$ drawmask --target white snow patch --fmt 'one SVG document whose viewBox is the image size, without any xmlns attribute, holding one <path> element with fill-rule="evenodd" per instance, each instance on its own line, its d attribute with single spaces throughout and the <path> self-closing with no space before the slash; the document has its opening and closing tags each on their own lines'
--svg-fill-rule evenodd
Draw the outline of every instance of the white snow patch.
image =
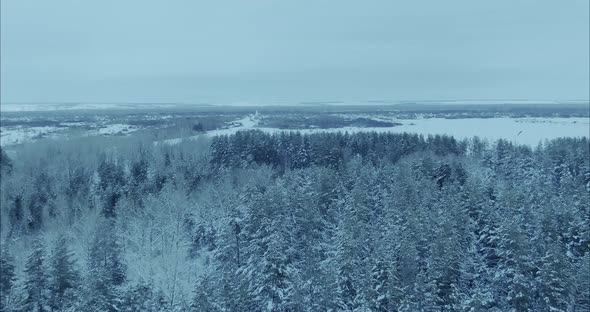
<svg viewBox="0 0 590 312">
<path fill-rule="evenodd" d="M 366 119 L 377 121 L 386 122 L 399 122 L 397 121 L 399 120 L 392 116 L 383 115 L 369 114 L 352 114 L 348 113 L 350 114 L 332 114 L 332 116 L 335 116 L 343 118 L 347 120 L 352 120 L 361 118 Z"/>
<path fill-rule="evenodd" d="M 7 146 L 19 144 L 32 141 L 39 138 L 48 137 L 56 137 L 73 128 L 87 126 L 87 123 L 77 122 L 73 122 L 71 123 L 62 123 L 65 127 L 34 127 L 20 126 L 0 127 L 0 146 Z M 84 134 L 88 136 L 126 134 L 139 130 L 138 127 L 122 124 L 110 124 L 106 125 L 98 125 L 95 129 L 89 130 Z"/>
<path fill-rule="evenodd" d="M 260 120 L 260 117 L 257 111 L 255 114 L 251 114 L 241 119 L 235 121 L 231 123 L 233 126 L 229 128 L 225 129 L 221 129 L 209 131 L 206 134 L 209 136 L 232 134 L 238 131 L 243 130 L 247 130 L 251 129 L 256 128 Z"/>
<path fill-rule="evenodd" d="M 206 132 L 206 136 L 228 135 L 243 130 L 257 129 L 268 133 L 289 132 L 299 132 L 305 134 L 324 132 L 344 132 L 353 133 L 360 132 L 399 133 L 405 132 L 426 135 L 449 135 L 459 139 L 470 138 L 475 136 L 492 141 L 500 139 L 505 139 L 515 143 L 535 146 L 546 139 L 553 139 L 561 137 L 588 137 L 590 132 L 590 121 L 586 118 L 471 118 L 461 119 L 423 118 L 410 120 L 404 119 L 386 119 L 403 125 L 392 127 L 348 127 L 324 129 L 285 129 L 257 127 L 260 117 L 256 114 L 247 116 L 234 122 L 235 127 Z M 161 141 L 166 144 L 177 144 L 183 140 L 196 138 L 201 135 L 182 138 L 178 138 Z"/>
<path fill-rule="evenodd" d="M 124 124 L 111 124 L 99 127 L 96 131 L 97 134 L 102 135 L 124 134 L 139 130 L 137 127 L 132 126 Z"/>
<path fill-rule="evenodd" d="M 528 118 L 524 119 L 514 118 L 477 118 L 455 119 L 433 118 L 425 118 L 412 120 L 389 120 L 403 125 L 392 127 L 369 127 L 365 128 L 349 127 L 326 129 L 316 129 L 288 130 L 272 128 L 257 128 L 266 132 L 281 132 L 298 131 L 302 133 L 333 132 L 369 132 L 373 131 L 381 133 L 385 132 L 400 133 L 406 132 L 427 135 L 443 134 L 452 136 L 458 139 L 469 138 L 476 136 L 493 141 L 500 139 L 505 139 L 515 143 L 536 146 L 540 141 L 562 137 L 589 137 L 590 129 L 590 121 L 586 118 Z"/>
<path fill-rule="evenodd" d="M 257 111 L 256 113 L 248 115 L 240 119 L 234 121 L 230 123 L 230 127 L 224 129 L 220 129 L 208 131 L 204 134 L 199 135 L 180 138 L 176 138 L 164 140 L 159 142 L 155 142 L 155 144 L 164 143 L 162 144 L 174 145 L 179 143 L 185 140 L 193 140 L 202 136 L 203 135 L 209 136 L 228 135 L 233 134 L 239 131 L 245 130 L 258 129 L 257 126 L 260 120 L 260 116 Z M 265 128 L 259 128 L 263 130 Z"/>
<path fill-rule="evenodd" d="M 42 137 L 51 136 L 59 132 L 66 130 L 68 128 L 48 127 L 30 127 L 16 126 L 14 127 L 0 127 L 0 146 L 5 146 L 19 144 L 27 142 L 32 140 L 36 138 Z"/>
</svg>

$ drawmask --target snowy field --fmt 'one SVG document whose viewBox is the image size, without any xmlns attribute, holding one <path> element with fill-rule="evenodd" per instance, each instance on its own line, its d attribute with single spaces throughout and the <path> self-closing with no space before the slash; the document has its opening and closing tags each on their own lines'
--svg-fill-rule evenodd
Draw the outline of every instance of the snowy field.
<svg viewBox="0 0 590 312">
<path fill-rule="evenodd" d="M 0 146 L 13 145 L 31 141 L 35 139 L 47 137 L 53 137 L 58 135 L 68 128 L 46 127 L 26 127 L 18 126 L 16 127 L 4 127 L 0 128 Z"/>
<path fill-rule="evenodd" d="M 268 133 L 297 131 L 304 133 L 329 132 L 368 132 L 415 133 L 425 135 L 445 134 L 460 139 L 477 136 L 490 141 L 504 139 L 520 144 L 535 146 L 544 140 L 562 137 L 589 137 L 590 126 L 587 103 L 560 103 L 553 101 L 529 101 L 513 102 L 509 105 L 502 102 L 486 101 L 473 105 L 474 101 L 432 101 L 416 103 L 398 103 L 401 105 L 363 106 L 354 106 L 348 102 L 311 102 L 306 105 L 284 107 L 278 106 L 272 108 L 261 106 L 256 107 L 174 104 L 131 104 L 127 103 L 115 104 L 2 104 L 0 108 L 3 112 L 0 126 L 0 146 L 15 145 L 40 139 L 82 136 L 122 136 L 133 135 L 140 130 L 151 129 L 156 143 L 173 144 L 203 136 L 229 135 L 240 131 L 257 129 Z"/>
<path fill-rule="evenodd" d="M 516 143 L 534 146 L 546 139 L 552 139 L 562 137 L 589 137 L 590 127 L 588 119 L 584 118 L 518 118 L 454 119 L 430 118 L 428 119 L 406 120 L 397 120 L 402 126 L 382 128 L 346 128 L 321 130 L 317 129 L 303 130 L 304 133 L 323 131 L 344 131 L 352 132 L 368 131 L 401 133 L 406 132 L 426 135 L 445 134 L 459 139 L 477 136 L 492 141 L 500 139 L 505 139 Z M 276 131 L 274 128 L 269 130 Z"/>
<path fill-rule="evenodd" d="M 382 117 L 376 117 L 375 120 L 384 120 L 396 122 L 402 125 L 391 127 L 347 127 L 324 129 L 303 129 L 297 130 L 272 128 L 259 126 L 260 117 L 254 114 L 232 121 L 228 128 L 209 131 L 204 135 L 212 136 L 233 134 L 240 131 L 257 129 L 268 133 L 296 131 L 303 133 L 330 132 L 382 132 L 401 133 L 406 132 L 427 135 L 445 134 L 459 139 L 477 136 L 492 141 L 500 139 L 505 139 L 515 143 L 536 146 L 540 141 L 562 137 L 588 137 L 590 132 L 590 121 L 586 118 L 476 118 L 460 119 L 426 118 L 409 120 L 399 119 L 386 119 Z M 0 145 L 4 146 L 17 144 L 40 138 L 51 137 L 57 137 L 69 128 L 59 127 L 3 127 L 0 133 Z M 111 124 L 87 131 L 85 135 L 127 135 L 140 129 L 138 127 L 122 124 Z M 164 140 L 164 144 L 176 144 L 184 140 L 197 138 L 202 135 L 197 135 Z"/>
<path fill-rule="evenodd" d="M 36 127 L 26 127 L 22 126 L 8 127 L 0 127 L 0 146 L 6 146 L 19 144 L 43 138 L 60 138 L 71 133 L 67 132 L 73 129 L 87 127 L 87 124 L 73 123 L 68 124 L 61 124 L 66 125 L 70 127 L 54 127 L 50 126 Z M 100 135 L 104 136 L 117 135 L 126 135 L 139 129 L 138 127 L 122 124 L 110 124 L 106 125 L 102 125 L 91 129 L 85 130 L 77 135 L 91 136 Z"/>
<path fill-rule="evenodd" d="M 553 139 L 561 137 L 588 137 L 590 132 L 590 121 L 586 118 L 482 118 L 459 119 L 425 118 L 412 120 L 392 119 L 378 117 L 374 119 L 392 121 L 403 125 L 392 127 L 349 127 L 326 129 L 309 129 L 295 130 L 259 127 L 260 117 L 253 114 L 233 122 L 239 126 L 206 132 L 207 136 L 228 135 L 240 131 L 257 129 L 268 133 L 297 131 L 304 133 L 331 132 L 346 132 L 350 133 L 361 132 L 381 132 L 401 133 L 406 132 L 427 135 L 443 134 L 452 136 L 458 139 L 469 138 L 476 136 L 492 141 L 500 139 L 505 139 L 515 143 L 533 146 L 547 139 Z M 175 144 L 185 139 L 193 139 L 200 136 L 191 136 L 193 137 L 171 139 L 163 142 L 167 144 Z"/>
</svg>

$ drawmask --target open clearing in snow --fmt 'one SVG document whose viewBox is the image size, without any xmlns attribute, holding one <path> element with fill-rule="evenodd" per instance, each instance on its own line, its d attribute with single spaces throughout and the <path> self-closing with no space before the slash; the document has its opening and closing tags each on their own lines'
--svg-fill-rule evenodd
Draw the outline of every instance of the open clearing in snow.
<svg viewBox="0 0 590 312">
<path fill-rule="evenodd" d="M 458 139 L 469 138 L 476 136 L 492 141 L 500 139 L 505 139 L 515 143 L 535 146 L 544 140 L 562 137 L 588 137 L 590 132 L 590 124 L 588 118 L 477 118 L 457 119 L 429 118 L 409 120 L 388 119 L 401 124 L 400 126 L 388 127 L 348 127 L 324 129 L 302 129 L 298 130 L 258 127 L 259 115 L 252 114 L 233 122 L 237 126 L 207 132 L 206 136 L 227 135 L 246 130 L 259 130 L 272 133 L 279 132 L 289 132 L 296 131 L 307 134 L 321 132 L 346 132 L 350 133 L 361 132 L 368 132 L 415 133 L 425 135 L 449 135 Z M 165 144 L 175 144 L 185 139 L 195 139 L 201 135 L 165 140 Z"/>
</svg>

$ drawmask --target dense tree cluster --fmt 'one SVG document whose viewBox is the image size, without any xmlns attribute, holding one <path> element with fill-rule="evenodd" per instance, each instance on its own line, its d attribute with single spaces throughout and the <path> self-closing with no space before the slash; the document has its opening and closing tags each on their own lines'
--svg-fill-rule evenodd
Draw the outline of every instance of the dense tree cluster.
<svg viewBox="0 0 590 312">
<path fill-rule="evenodd" d="M 590 146 L 587 138 L 566 138 L 548 141 L 533 149 L 501 140 L 490 144 L 477 138 L 461 141 L 445 136 L 425 137 L 411 134 L 329 133 L 306 135 L 295 133 L 266 134 L 255 130 L 205 140 L 166 145 L 123 138 L 100 138 L 93 142 L 54 141 L 51 145 L 33 144 L 16 151 L 13 159 L 2 151 L 0 287 L 1 311 L 590 311 Z"/>
<path fill-rule="evenodd" d="M 402 157 L 419 151 L 430 151 L 439 156 L 452 154 L 457 155 L 465 155 L 466 147 L 465 142 L 459 142 L 451 137 L 438 135 L 425 138 L 414 134 L 393 134 L 372 132 L 351 134 L 345 133 L 319 133 L 312 135 L 304 135 L 298 132 L 282 132 L 276 135 L 272 135 L 259 131 L 243 131 L 230 136 L 218 136 L 213 138 L 211 145 L 211 164 L 231 168 L 240 168 L 249 167 L 252 163 L 269 165 L 282 172 L 286 169 L 299 169 L 313 166 L 328 167 L 338 169 L 342 167 L 354 156 L 359 156 L 375 165 L 382 163 L 395 163 Z"/>
</svg>

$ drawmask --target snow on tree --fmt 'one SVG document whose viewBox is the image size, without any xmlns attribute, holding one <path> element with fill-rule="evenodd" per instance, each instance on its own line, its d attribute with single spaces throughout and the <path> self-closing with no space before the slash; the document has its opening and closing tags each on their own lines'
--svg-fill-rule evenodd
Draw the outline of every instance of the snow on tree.
<svg viewBox="0 0 590 312">
<path fill-rule="evenodd" d="M 79 299 L 80 293 L 80 289 L 82 285 L 80 276 L 74 260 L 73 255 L 68 246 L 68 239 L 64 236 L 60 236 L 57 240 L 54 249 L 50 258 L 50 285 L 51 295 L 49 300 L 51 308 L 55 310 L 66 309 L 75 305 Z"/>
<path fill-rule="evenodd" d="M 14 262 L 14 258 L 10 254 L 7 247 L 4 243 L 0 245 L 0 310 L 4 311 L 5 307 L 6 301 L 12 290 L 16 277 Z"/>
<path fill-rule="evenodd" d="M 88 265 L 90 282 L 88 288 L 86 307 L 96 307 L 102 310 L 109 311 L 116 311 L 120 309 L 120 291 L 119 287 L 126 281 L 126 271 L 127 267 L 122 258 L 122 250 L 114 221 L 103 217 L 99 222 L 89 251 Z"/>
<path fill-rule="evenodd" d="M 24 290 L 26 295 L 24 306 L 27 311 L 33 311 L 37 312 L 50 311 L 49 305 L 49 295 L 48 288 L 49 284 L 46 263 L 46 253 L 44 245 L 40 239 L 36 239 L 33 243 L 32 247 L 32 251 L 26 261 L 25 270 Z"/>
<path fill-rule="evenodd" d="M 587 140 L 570 138 L 548 141 L 535 150 L 504 141 L 489 145 L 476 139 L 466 142 L 443 136 L 425 137 L 411 134 L 373 133 L 268 134 L 261 131 L 253 131 L 167 146 L 138 144 L 123 138 L 101 138 L 98 146 L 57 141 L 46 147 L 32 146 L 30 151 L 11 160 L 11 173 L 2 172 L 0 199 L 1 232 L 4 245 L 0 254 L 0 282 L 3 310 L 136 311 L 347 311 L 590 311 L 590 238 L 589 207 L 590 147 Z M 33 235 L 55 242 L 48 253 Z"/>
</svg>

